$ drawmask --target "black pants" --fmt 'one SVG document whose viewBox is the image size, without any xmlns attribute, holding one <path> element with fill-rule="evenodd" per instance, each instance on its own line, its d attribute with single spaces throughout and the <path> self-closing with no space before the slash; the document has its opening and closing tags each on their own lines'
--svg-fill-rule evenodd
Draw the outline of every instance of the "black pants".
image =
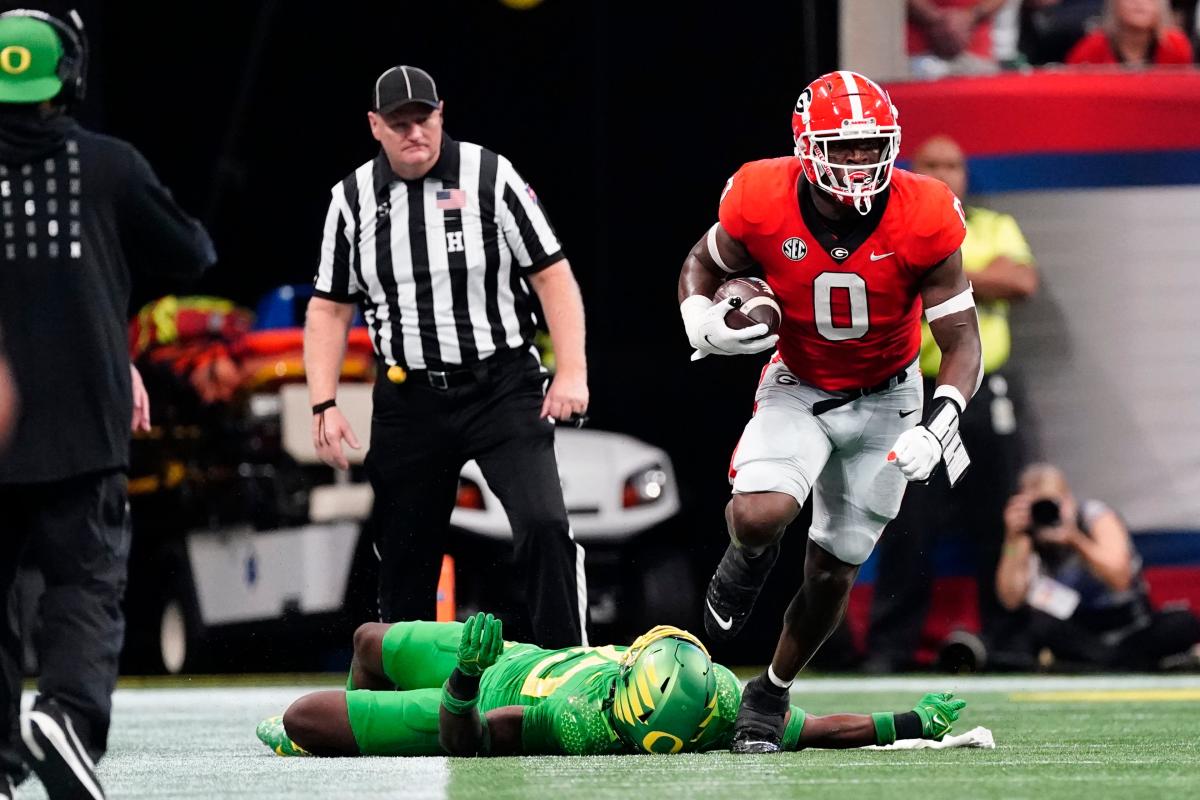
<svg viewBox="0 0 1200 800">
<path fill-rule="evenodd" d="M 1148 620 L 1144 627 L 1113 642 L 1075 619 L 1061 620 L 1039 611 L 1027 609 L 1028 617 L 1024 617 L 1026 638 L 1031 654 L 1035 654 L 1044 647 L 1052 650 L 1057 661 L 1070 668 L 1092 668 L 1152 671 L 1167 657 L 1185 652 L 1200 641 L 1200 621 L 1190 610 L 1182 609 L 1149 612 Z"/>
<path fill-rule="evenodd" d="M 994 373 L 986 378 L 960 419 L 960 432 L 972 463 L 959 485 L 951 490 L 942 468 L 928 484 L 909 484 L 898 516 L 889 524 L 879 544 L 879 571 L 870 615 L 868 658 L 898 669 L 911 662 L 928 610 L 934 575 L 933 553 L 939 533 L 953 529 L 970 537 L 974 548 L 979 610 L 985 639 L 991 649 L 1007 647 L 997 640 L 1007 615 L 995 595 L 995 573 L 1003 540 L 1003 509 L 1012 493 L 1023 462 L 1023 442 L 1020 429 L 1007 425 L 1006 414 L 1015 406 L 1014 419 L 1021 418 L 1020 392 L 1010 376 Z M 932 399 L 933 381 L 926 378 L 925 394 L 927 408 Z"/>
<path fill-rule="evenodd" d="M 375 386 L 371 443 L 365 466 L 376 497 L 371 524 L 380 560 L 379 595 L 381 619 L 387 621 L 435 618 L 437 580 L 463 463 L 474 458 L 504 507 L 512 529 L 517 567 L 523 576 L 535 642 L 542 647 L 558 648 L 582 644 L 586 597 L 581 597 L 582 553 L 571 537 L 554 450 L 554 426 L 540 418 L 544 377 L 531 354 L 502 355 L 497 363 L 477 370 L 477 381 L 445 390 L 433 388 L 417 376 L 400 385 L 381 379 Z"/>
<path fill-rule="evenodd" d="M 39 693 L 54 699 L 70 714 L 77 733 L 95 759 L 106 750 L 112 699 L 125 627 L 121 604 L 126 582 L 130 537 L 125 475 L 115 472 L 81 476 L 50 484 L 0 485 L 0 600 L 3 604 L 0 633 L 0 768 L 13 774 L 21 768 L 16 750 L 21 682 L 21 644 L 14 624 L 12 602 L 17 568 L 26 549 L 46 581 L 39 611 L 40 625 L 36 643 L 40 668 Z"/>
</svg>

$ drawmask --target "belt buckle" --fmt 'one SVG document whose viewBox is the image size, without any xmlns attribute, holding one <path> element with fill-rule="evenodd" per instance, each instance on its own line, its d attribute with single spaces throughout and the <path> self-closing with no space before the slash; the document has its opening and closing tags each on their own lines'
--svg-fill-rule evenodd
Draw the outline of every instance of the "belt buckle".
<svg viewBox="0 0 1200 800">
<path fill-rule="evenodd" d="M 428 381 L 432 387 L 441 390 L 447 390 L 450 388 L 448 378 L 448 372 L 429 370 L 427 373 Z"/>
</svg>

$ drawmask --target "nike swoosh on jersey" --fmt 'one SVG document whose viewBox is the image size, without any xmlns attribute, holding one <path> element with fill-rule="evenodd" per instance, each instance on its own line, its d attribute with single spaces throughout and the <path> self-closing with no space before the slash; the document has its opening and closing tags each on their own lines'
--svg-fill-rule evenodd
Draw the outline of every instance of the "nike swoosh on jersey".
<svg viewBox="0 0 1200 800">
<path fill-rule="evenodd" d="M 878 255 L 872 250 L 869 257 L 872 262 L 876 261 L 881 260 L 890 256 L 894 255 L 894 251 Z"/>
<path fill-rule="evenodd" d="M 721 629 L 726 631 L 731 629 L 733 622 L 733 618 L 723 619 L 713 608 L 708 600 L 706 600 L 706 605 L 709 611 L 712 615 Z"/>
<path fill-rule="evenodd" d="M 914 413 L 920 409 L 914 409 L 907 411 L 902 411 L 898 412 L 899 417 L 903 418 L 908 416 Z"/>
</svg>

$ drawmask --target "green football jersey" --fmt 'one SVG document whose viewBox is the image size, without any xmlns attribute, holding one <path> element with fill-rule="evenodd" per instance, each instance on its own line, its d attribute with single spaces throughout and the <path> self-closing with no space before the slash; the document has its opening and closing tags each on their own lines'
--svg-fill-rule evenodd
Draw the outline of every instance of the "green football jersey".
<svg viewBox="0 0 1200 800">
<path fill-rule="evenodd" d="M 578 647 L 559 650 L 545 650 L 525 644 L 514 644 L 507 647 L 500 660 L 483 673 L 480 688 L 479 712 L 512 705 L 527 706 L 522 727 L 523 751 L 530 754 L 594 755 L 635 751 L 634 747 L 620 738 L 612 720 L 610 699 L 625 647 L 609 646 L 593 648 Z M 714 664 L 718 686 L 717 704 L 711 716 L 702 723 L 700 735 L 684 746 L 685 753 L 729 748 L 741 695 L 740 683 L 728 669 Z M 798 738 L 803 712 L 793 708 L 793 717 L 800 716 L 788 727 L 795 730 L 793 741 Z"/>
</svg>

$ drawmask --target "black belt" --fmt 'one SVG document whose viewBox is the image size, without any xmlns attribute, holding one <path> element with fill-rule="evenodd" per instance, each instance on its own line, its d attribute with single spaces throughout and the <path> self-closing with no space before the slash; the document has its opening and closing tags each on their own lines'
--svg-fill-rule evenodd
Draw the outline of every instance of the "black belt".
<svg viewBox="0 0 1200 800">
<path fill-rule="evenodd" d="M 427 384 L 436 389 L 443 390 L 483 382 L 489 378 L 493 367 L 510 364 L 524 355 L 529 355 L 528 349 L 508 349 L 497 353 L 479 362 L 469 365 L 449 365 L 443 370 L 422 369 L 416 370 L 403 370 L 403 377 L 400 381 L 392 378 L 392 371 L 385 362 L 381 365 L 381 373 L 397 384 L 413 381 Z"/>
<path fill-rule="evenodd" d="M 862 397 L 886 391 L 904 382 L 907 378 L 908 369 L 907 366 L 891 377 L 874 386 L 847 391 L 841 396 L 815 402 L 812 407 L 813 416 L 817 416 L 850 403 Z"/>
</svg>

